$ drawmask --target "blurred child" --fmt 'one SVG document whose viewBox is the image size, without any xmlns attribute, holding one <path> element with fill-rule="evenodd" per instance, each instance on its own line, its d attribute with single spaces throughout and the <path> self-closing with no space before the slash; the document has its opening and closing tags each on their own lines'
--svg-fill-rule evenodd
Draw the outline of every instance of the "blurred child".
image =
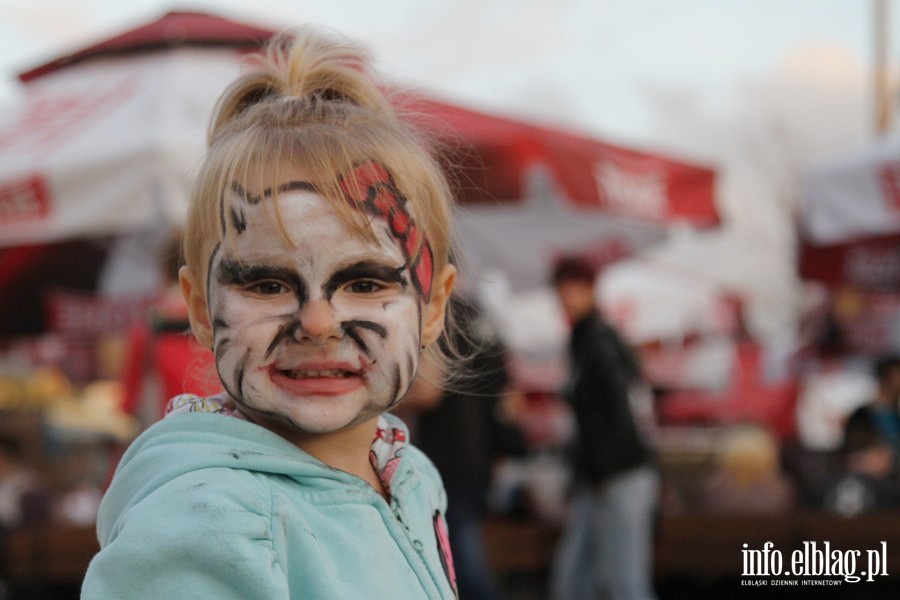
<svg viewBox="0 0 900 600">
<path fill-rule="evenodd" d="M 784 513 L 792 507 L 795 493 L 790 483 L 781 471 L 778 445 L 776 439 L 765 429 L 755 424 L 744 424 L 730 429 L 724 437 L 721 451 L 717 457 L 717 467 L 704 484 L 701 509 L 717 513 L 771 515 Z"/>
<path fill-rule="evenodd" d="M 178 272 L 183 263 L 181 259 L 182 235 L 174 235 L 164 249 L 160 261 L 164 278 L 164 287 L 146 322 L 137 323 L 128 334 L 126 357 L 121 379 L 124 391 L 123 410 L 137 416 L 141 425 L 148 426 L 162 417 L 168 399 L 187 391 L 202 395 L 210 395 L 223 391 L 215 373 L 212 355 L 208 348 L 203 348 L 191 335 L 187 307 L 179 287 Z"/>
<path fill-rule="evenodd" d="M 439 474 L 421 452 L 406 443 L 407 429 L 388 412 L 404 395 L 425 352 L 440 361 L 439 338 L 456 271 L 448 262 L 451 199 L 444 176 L 416 134 L 398 119 L 356 46 L 306 29 L 273 40 L 262 66 L 240 77 L 222 96 L 211 124 L 209 149 L 196 183 L 185 231 L 185 263 L 180 277 L 193 331 L 200 343 L 211 348 L 225 393 L 214 397 L 178 396 L 170 402 L 169 415 L 140 436 L 125 455 L 101 507 L 98 524 L 101 551 L 92 561 L 83 586 L 83 598 L 320 598 L 453 598 L 456 593 L 444 518 L 446 501 Z"/>
</svg>

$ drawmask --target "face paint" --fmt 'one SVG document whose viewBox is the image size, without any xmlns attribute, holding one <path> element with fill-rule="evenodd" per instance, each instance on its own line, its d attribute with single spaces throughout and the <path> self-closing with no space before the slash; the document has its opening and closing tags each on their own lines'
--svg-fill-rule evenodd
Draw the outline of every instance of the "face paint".
<svg viewBox="0 0 900 600">
<path fill-rule="evenodd" d="M 433 269 L 433 257 L 430 244 L 409 213 L 408 201 L 396 185 L 392 176 L 385 166 L 374 162 L 359 164 L 354 170 L 352 176 L 341 178 L 340 185 L 346 197 L 358 206 L 362 206 L 367 213 L 386 220 L 390 227 L 390 232 L 399 244 L 410 268 L 412 282 L 426 303 L 430 300 Z"/>
<path fill-rule="evenodd" d="M 253 416 L 306 434 L 338 431 L 367 420 L 387 410 L 404 395 L 417 370 L 421 335 L 420 296 L 403 246 L 384 221 L 374 220 L 375 241 L 353 233 L 325 199 L 300 185 L 286 184 L 276 202 L 284 225 L 295 245 L 287 245 L 260 199 L 237 190 L 222 215 L 235 224 L 211 257 L 208 285 L 208 300 L 214 335 L 214 354 L 219 375 L 228 393 Z"/>
</svg>

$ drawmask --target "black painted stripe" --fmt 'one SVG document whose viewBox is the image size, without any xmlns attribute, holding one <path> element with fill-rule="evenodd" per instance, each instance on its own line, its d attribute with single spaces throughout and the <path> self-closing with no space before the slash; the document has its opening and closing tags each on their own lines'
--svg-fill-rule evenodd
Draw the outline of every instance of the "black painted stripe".
<svg viewBox="0 0 900 600">
<path fill-rule="evenodd" d="M 374 332 L 382 338 L 388 338 L 388 331 L 384 326 L 370 321 L 360 320 L 351 320 L 342 323 L 342 326 L 347 327 L 353 327 L 366 329 Z"/>
<path fill-rule="evenodd" d="M 267 348 L 264 358 L 268 359 L 282 341 L 286 339 L 294 339 L 297 331 L 301 329 L 301 324 L 298 320 L 292 319 L 292 320 L 282 325 Z"/>
</svg>

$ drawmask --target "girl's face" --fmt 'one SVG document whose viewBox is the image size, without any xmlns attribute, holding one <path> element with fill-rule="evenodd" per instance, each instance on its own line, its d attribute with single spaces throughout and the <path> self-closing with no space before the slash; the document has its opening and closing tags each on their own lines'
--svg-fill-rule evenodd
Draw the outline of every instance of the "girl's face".
<svg viewBox="0 0 900 600">
<path fill-rule="evenodd" d="M 260 199 L 236 194 L 227 217 L 232 220 L 229 236 L 211 255 L 206 294 L 216 366 L 226 391 L 256 420 L 301 434 L 317 434 L 340 431 L 369 420 L 390 408 L 402 398 L 416 373 L 422 341 L 422 305 L 402 250 L 382 219 L 373 219 L 374 242 L 353 233 L 326 200 L 313 191 L 299 189 L 280 194 L 277 202 L 283 225 L 295 244 L 288 246 Z"/>
</svg>

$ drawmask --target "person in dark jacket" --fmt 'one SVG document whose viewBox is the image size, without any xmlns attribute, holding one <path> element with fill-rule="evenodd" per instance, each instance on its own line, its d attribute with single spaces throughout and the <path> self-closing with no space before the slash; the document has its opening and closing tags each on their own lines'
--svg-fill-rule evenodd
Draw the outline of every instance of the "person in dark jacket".
<svg viewBox="0 0 900 600">
<path fill-rule="evenodd" d="M 576 488 L 565 532 L 557 550 L 551 585 L 556 600 L 601 598 L 646 600 L 654 597 L 651 581 L 652 524 L 657 503 L 659 480 L 653 464 L 651 451 L 642 437 L 631 408 L 630 391 L 640 379 L 640 367 L 637 359 L 612 326 L 603 320 L 597 309 L 594 291 L 596 271 L 586 259 L 568 258 L 559 262 L 554 271 L 553 281 L 564 311 L 572 326 L 569 352 L 570 374 L 565 394 L 575 416 L 576 437 L 571 458 Z"/>
<path fill-rule="evenodd" d="M 838 453 L 841 464 L 839 477 L 830 485 L 825 497 L 826 507 L 846 516 L 851 516 L 875 509 L 897 507 L 900 503 L 900 419 L 900 355 L 886 355 L 875 361 L 874 372 L 878 385 L 877 393 L 873 401 L 858 407 L 848 418 L 845 424 L 844 439 Z"/>
</svg>

